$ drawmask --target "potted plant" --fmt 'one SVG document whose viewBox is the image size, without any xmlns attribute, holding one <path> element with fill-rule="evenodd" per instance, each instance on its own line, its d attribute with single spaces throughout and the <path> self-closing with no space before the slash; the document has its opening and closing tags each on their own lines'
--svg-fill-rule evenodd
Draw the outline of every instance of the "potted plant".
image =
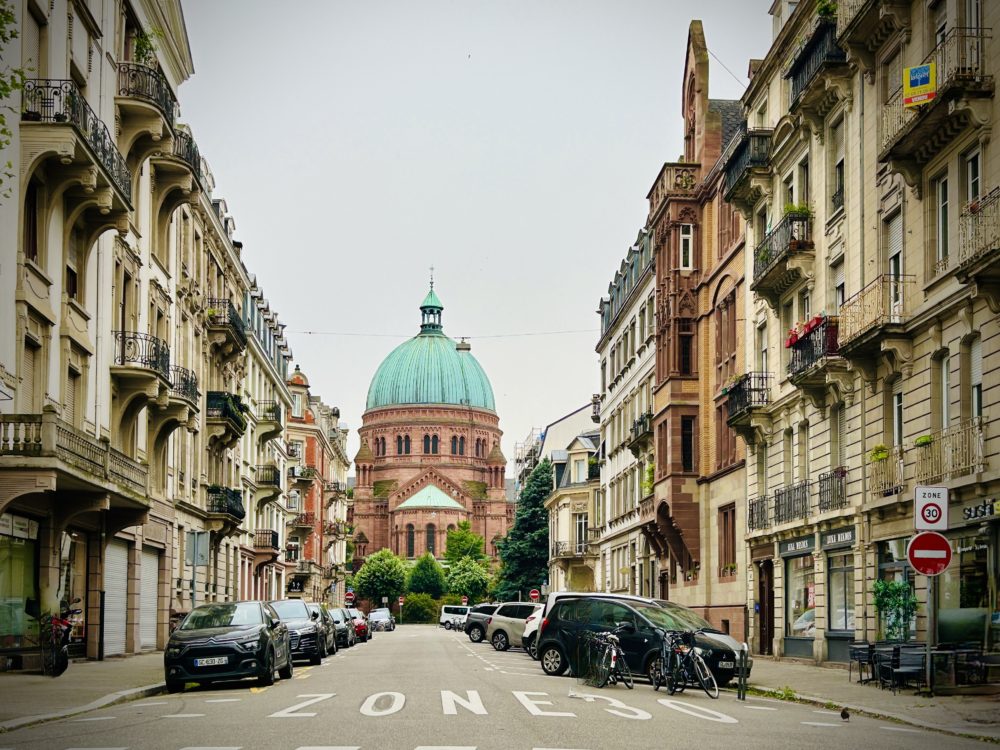
<svg viewBox="0 0 1000 750">
<path fill-rule="evenodd" d="M 785 345 L 786 348 L 790 348 L 797 342 L 798 338 L 798 333 L 797 328 L 793 327 L 789 329 L 788 334 L 786 338 Z"/>
<path fill-rule="evenodd" d="M 884 444 L 880 443 L 875 445 L 870 452 L 869 457 L 871 461 L 883 461 L 889 458 L 889 448 Z"/>
<path fill-rule="evenodd" d="M 816 8 L 817 15 L 820 19 L 827 20 L 835 18 L 837 14 L 837 4 L 836 0 L 818 0 Z"/>
<path fill-rule="evenodd" d="M 934 440 L 933 436 L 929 434 L 925 434 L 916 438 L 914 442 L 915 447 L 923 447 L 932 444 Z"/>
<path fill-rule="evenodd" d="M 879 632 L 886 640 L 905 641 L 909 639 L 909 626 L 916 612 L 917 600 L 908 581 L 895 581 L 877 580 L 873 586 L 874 605 L 879 616 Z"/>
</svg>

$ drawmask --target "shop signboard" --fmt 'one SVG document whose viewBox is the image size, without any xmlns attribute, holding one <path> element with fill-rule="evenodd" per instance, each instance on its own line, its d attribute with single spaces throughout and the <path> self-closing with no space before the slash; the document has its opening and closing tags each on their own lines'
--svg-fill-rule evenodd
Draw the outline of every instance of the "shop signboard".
<svg viewBox="0 0 1000 750">
<path fill-rule="evenodd" d="M 7 535 L 12 535 L 13 520 L 11 515 L 4 513 L 0 515 L 0 534 Z"/>
<path fill-rule="evenodd" d="M 975 502 L 961 508 L 961 521 L 964 523 L 973 523 L 995 519 L 1000 515 L 1000 502 L 995 498 Z"/>
<path fill-rule="evenodd" d="M 821 547 L 823 550 L 853 546 L 855 539 L 855 527 L 854 526 L 827 531 L 821 534 Z"/>
<path fill-rule="evenodd" d="M 915 488 L 914 528 L 919 531 L 945 531 L 949 529 L 948 516 L 948 489 L 944 487 L 919 486 Z"/>
<path fill-rule="evenodd" d="M 779 542 L 779 553 L 782 557 L 806 554 L 813 552 L 815 548 L 815 535 L 809 535 Z"/>
</svg>

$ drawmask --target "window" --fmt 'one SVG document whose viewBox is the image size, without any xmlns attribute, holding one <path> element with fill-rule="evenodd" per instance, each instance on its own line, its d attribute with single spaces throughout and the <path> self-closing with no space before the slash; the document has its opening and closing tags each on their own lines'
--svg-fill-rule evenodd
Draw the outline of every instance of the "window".
<svg viewBox="0 0 1000 750">
<path fill-rule="evenodd" d="M 812 638 L 815 634 L 815 581 L 814 558 L 811 554 L 786 559 L 786 636 Z"/>
<path fill-rule="evenodd" d="M 459 455 L 464 456 L 465 454 L 465 439 L 462 435 L 459 439 Z"/>
<path fill-rule="evenodd" d="M 948 178 L 944 176 L 933 181 L 934 199 L 936 256 L 935 273 L 942 273 L 947 269 L 949 252 L 948 241 L 949 224 L 948 219 L 949 204 L 948 191 Z"/>
<path fill-rule="evenodd" d="M 831 554 L 828 559 L 828 630 L 837 631 L 854 631 L 855 627 L 854 606 L 854 576 L 853 553 Z"/>
<path fill-rule="evenodd" d="M 681 224 L 679 230 L 679 266 L 681 270 L 690 270 L 694 268 L 693 263 L 693 225 L 689 224 Z"/>
<path fill-rule="evenodd" d="M 397 455 L 403 455 L 403 439 L 401 435 L 397 435 L 396 440 L 396 451 Z"/>
<path fill-rule="evenodd" d="M 846 416 L 846 409 L 844 403 L 836 403 L 831 410 L 831 447 L 830 451 L 831 459 L 831 468 L 844 466 L 845 462 Z"/>
<path fill-rule="evenodd" d="M 298 418 L 302 418 L 303 414 L 303 400 L 301 394 L 294 394 L 292 398 L 293 400 L 293 416 Z"/>
<path fill-rule="evenodd" d="M 971 343 L 969 347 L 969 358 L 971 409 L 971 417 L 983 417 L 982 380 L 982 339 L 977 337 Z"/>
<path fill-rule="evenodd" d="M 979 199 L 981 195 L 981 175 L 980 152 L 978 149 L 968 153 L 964 156 L 965 178 L 965 198 L 968 203 Z"/>
<path fill-rule="evenodd" d="M 878 560 L 878 579 L 888 581 L 906 581 L 909 585 L 911 593 L 914 589 L 914 572 L 907 562 L 906 548 L 909 538 L 905 537 L 886 541 L 878 542 L 877 552 Z M 910 640 L 916 636 L 916 612 L 908 622 L 900 622 L 890 616 L 884 617 L 878 614 L 879 628 L 886 639 L 897 640 Z"/>
<path fill-rule="evenodd" d="M 23 231 L 22 246 L 25 258 L 35 263 L 39 263 L 39 246 L 38 227 L 39 223 L 38 208 L 38 195 L 39 189 L 37 183 L 33 180 L 28 183 L 25 195 L 23 222 Z"/>
<path fill-rule="evenodd" d="M 695 471 L 695 416 L 681 416 L 681 455 L 682 471 L 687 472 L 691 472 Z"/>
<path fill-rule="evenodd" d="M 403 450 L 404 454 L 409 455 L 411 452 L 411 443 L 410 438 L 407 434 L 403 439 Z"/>
<path fill-rule="evenodd" d="M 430 436 L 425 434 L 423 438 L 423 454 L 431 454 L 431 441 Z"/>
<path fill-rule="evenodd" d="M 716 406 L 716 468 L 721 469 L 736 462 L 736 434 L 729 426 L 727 422 L 728 412 L 727 407 L 724 403 Z"/>
<path fill-rule="evenodd" d="M 940 403 L 940 426 L 942 429 L 948 427 L 950 423 L 950 356 L 946 355 L 941 357 L 938 363 L 939 371 L 938 384 L 939 382 L 939 392 L 938 396 Z"/>
<path fill-rule="evenodd" d="M 679 319 L 677 322 L 677 333 L 678 353 L 677 370 L 680 375 L 690 375 L 694 374 L 694 328 L 691 319 Z"/>
<path fill-rule="evenodd" d="M 439 438 L 436 434 L 431 437 L 431 453 L 435 455 L 439 454 Z"/>
<path fill-rule="evenodd" d="M 792 329 L 795 321 L 794 316 L 794 308 L 793 301 L 790 300 L 783 304 L 781 310 L 781 319 L 782 331 L 788 331 Z M 783 366 L 787 364 L 790 358 L 792 349 L 781 347 L 781 365 Z"/>
<path fill-rule="evenodd" d="M 902 446 L 903 440 L 903 403 L 902 380 L 901 378 L 894 381 L 892 386 L 890 419 L 891 425 L 892 445 L 898 447 Z"/>
<path fill-rule="evenodd" d="M 798 168 L 798 183 L 799 203 L 804 204 L 808 204 L 810 197 L 810 192 L 809 185 L 810 177 L 809 162 L 808 157 L 800 162 Z"/>
<path fill-rule="evenodd" d="M 734 503 L 720 507 L 718 514 L 719 546 L 719 577 L 730 577 L 736 575 L 736 507 Z"/>
<path fill-rule="evenodd" d="M 768 445 L 764 442 L 760 442 L 757 447 L 756 452 L 757 497 L 765 497 L 768 489 L 767 476 Z"/>
<path fill-rule="evenodd" d="M 808 423 L 804 422 L 799 424 L 798 433 L 798 437 L 799 481 L 805 481 L 809 479 L 810 466 L 809 447 L 809 427 Z"/>
<path fill-rule="evenodd" d="M 766 322 L 757 327 L 757 349 L 758 353 L 757 360 L 758 370 L 763 373 L 768 373 L 768 354 L 767 327 Z"/>
<path fill-rule="evenodd" d="M 69 240 L 66 250 L 65 292 L 70 300 L 79 300 L 79 281 L 78 266 L 81 248 L 82 238 L 82 230 L 75 226 L 70 233 Z"/>
<path fill-rule="evenodd" d="M 837 212 L 843 208 L 844 200 L 845 172 L 844 173 L 845 155 L 844 119 L 841 119 L 830 127 L 831 181 L 830 188 L 830 206 L 831 212 Z"/>
<path fill-rule="evenodd" d="M 406 540 L 406 555 L 409 559 L 414 557 L 415 543 L 415 529 L 412 524 L 408 524 L 405 528 Z"/>
<path fill-rule="evenodd" d="M 845 271 L 843 259 L 832 266 L 831 271 L 831 275 L 833 287 L 832 290 L 832 296 L 834 304 L 834 314 L 838 314 L 842 307 L 846 298 L 845 291 Z"/>
<path fill-rule="evenodd" d="M 64 412 L 63 417 L 65 421 L 74 426 L 78 426 L 78 404 L 80 396 L 80 388 L 81 378 L 79 372 L 72 368 L 67 372 L 66 391 L 64 402 Z"/>
<path fill-rule="evenodd" d="M 809 290 L 805 289 L 799 294 L 799 320 L 804 322 L 809 320 L 811 316 L 811 298 Z"/>
<path fill-rule="evenodd" d="M 587 482 L 587 461 L 583 459 L 574 460 L 574 482 L 579 483 Z"/>
<path fill-rule="evenodd" d="M 783 192 L 783 201 L 785 205 L 796 204 L 794 186 L 794 173 L 789 172 L 785 177 L 782 184 Z"/>
<path fill-rule="evenodd" d="M 25 339 L 22 357 L 20 383 L 19 387 L 20 409 L 28 413 L 34 413 L 38 411 L 36 404 L 36 393 L 41 390 L 37 386 L 38 373 L 41 368 L 41 350 L 33 340 Z"/>
<path fill-rule="evenodd" d="M 575 542 L 575 549 L 578 554 L 582 554 L 586 551 L 588 528 L 588 515 L 585 513 L 574 514 Z"/>
<path fill-rule="evenodd" d="M 452 436 L 451 441 L 451 455 L 458 455 L 458 440 L 457 436 Z"/>
<path fill-rule="evenodd" d="M 424 551 L 431 553 L 432 555 L 436 554 L 436 527 L 432 524 L 428 524 L 426 528 L 426 550 Z"/>
<path fill-rule="evenodd" d="M 793 432 L 790 428 L 783 432 L 782 458 L 783 478 L 783 485 L 788 488 L 793 482 Z"/>
</svg>

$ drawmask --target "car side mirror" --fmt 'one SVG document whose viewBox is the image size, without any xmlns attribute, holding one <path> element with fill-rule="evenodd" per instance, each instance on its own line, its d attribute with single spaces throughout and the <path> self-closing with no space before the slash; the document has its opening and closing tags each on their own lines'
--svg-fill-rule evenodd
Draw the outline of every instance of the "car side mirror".
<svg viewBox="0 0 1000 750">
<path fill-rule="evenodd" d="M 311 614 L 311 619 L 315 620 L 319 619 L 320 615 L 321 614 L 317 611 L 312 611 Z"/>
<path fill-rule="evenodd" d="M 621 631 L 627 633 L 633 633 L 637 630 L 633 622 L 619 622 L 616 628 Z"/>
<path fill-rule="evenodd" d="M 278 618 L 272 617 L 271 616 L 269 624 L 271 629 L 275 629 L 280 625 L 280 621 Z"/>
</svg>

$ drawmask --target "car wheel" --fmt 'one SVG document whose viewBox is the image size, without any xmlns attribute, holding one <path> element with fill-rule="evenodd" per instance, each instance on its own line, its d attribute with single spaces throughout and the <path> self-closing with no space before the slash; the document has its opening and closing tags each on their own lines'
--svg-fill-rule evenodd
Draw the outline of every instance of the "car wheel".
<svg viewBox="0 0 1000 750">
<path fill-rule="evenodd" d="M 484 638 L 485 634 L 481 627 L 476 626 L 471 628 L 469 632 L 469 638 L 473 643 L 477 643 L 481 642 Z"/>
<path fill-rule="evenodd" d="M 543 670 L 546 674 L 553 676 L 558 676 L 563 674 L 567 668 L 566 660 L 560 648 L 553 644 L 547 644 L 540 652 L 540 659 Z"/>
<path fill-rule="evenodd" d="M 510 645 L 506 633 L 502 631 L 496 631 L 492 638 L 492 644 L 496 651 L 504 651 L 508 650 Z"/>
<path fill-rule="evenodd" d="M 279 670 L 279 675 L 282 680 L 288 680 L 292 679 L 294 667 L 291 654 L 289 652 L 287 659 L 286 665 Z"/>
<path fill-rule="evenodd" d="M 184 690 L 185 684 L 183 681 L 171 680 L 166 680 L 166 688 L 167 692 L 173 694 L 181 692 Z"/>
<path fill-rule="evenodd" d="M 537 660 L 537 655 L 536 640 L 534 637 L 530 637 L 523 645 L 526 652 L 532 659 Z"/>
<path fill-rule="evenodd" d="M 265 658 L 264 663 L 261 668 L 261 671 L 258 677 L 258 684 L 261 686 L 270 686 L 274 684 L 275 657 L 273 649 L 269 649 Z M 291 662 L 291 656 L 289 656 L 289 662 Z"/>
<path fill-rule="evenodd" d="M 323 655 L 320 649 L 321 647 L 317 644 L 317 649 L 310 657 L 309 661 L 310 665 L 315 666 L 321 664 Z"/>
</svg>

